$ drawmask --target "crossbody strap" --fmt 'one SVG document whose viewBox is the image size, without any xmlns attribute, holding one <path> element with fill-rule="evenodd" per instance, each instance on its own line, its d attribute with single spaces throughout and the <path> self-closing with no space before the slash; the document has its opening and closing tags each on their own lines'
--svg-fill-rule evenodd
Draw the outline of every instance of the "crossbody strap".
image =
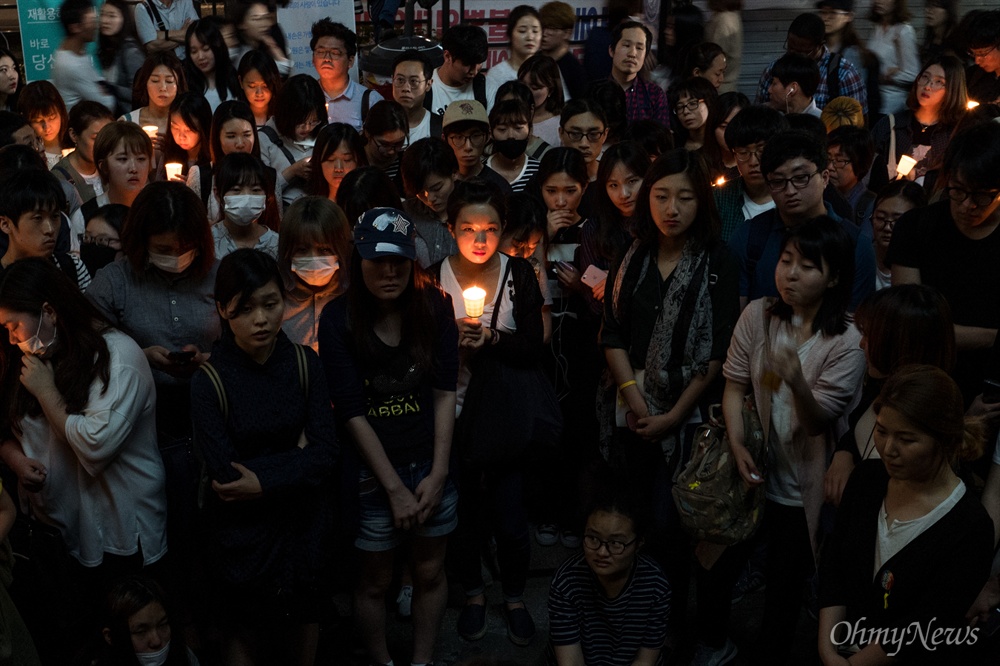
<svg viewBox="0 0 1000 666">
<path fill-rule="evenodd" d="M 499 289 L 494 301 L 490 327 L 491 329 L 496 330 L 496 326 L 501 303 L 503 299 L 503 295 L 505 291 L 507 281 L 511 271 L 511 261 L 508 257 L 505 271 L 501 280 Z"/>
<path fill-rule="evenodd" d="M 228 400 L 221 377 L 218 372 L 211 363 L 207 361 L 198 366 L 209 378 L 216 392 L 219 403 L 220 410 L 223 416 L 224 421 L 228 422 L 229 414 L 229 409 Z"/>
</svg>

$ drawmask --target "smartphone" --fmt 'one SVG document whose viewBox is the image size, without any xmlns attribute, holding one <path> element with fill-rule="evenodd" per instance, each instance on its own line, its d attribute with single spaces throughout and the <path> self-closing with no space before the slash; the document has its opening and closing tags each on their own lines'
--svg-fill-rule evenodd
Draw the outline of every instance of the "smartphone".
<svg viewBox="0 0 1000 666">
<path fill-rule="evenodd" d="M 986 379 L 983 383 L 983 403 L 996 403 L 1000 402 L 1000 380 L 990 379 Z"/>
<path fill-rule="evenodd" d="M 193 351 L 172 351 L 167 354 L 168 359 L 174 363 L 181 365 L 190 363 L 194 358 L 197 352 Z"/>
<path fill-rule="evenodd" d="M 600 269 L 592 264 L 591 263 L 581 277 L 581 281 L 586 285 L 592 288 L 605 281 L 609 272 Z"/>
</svg>

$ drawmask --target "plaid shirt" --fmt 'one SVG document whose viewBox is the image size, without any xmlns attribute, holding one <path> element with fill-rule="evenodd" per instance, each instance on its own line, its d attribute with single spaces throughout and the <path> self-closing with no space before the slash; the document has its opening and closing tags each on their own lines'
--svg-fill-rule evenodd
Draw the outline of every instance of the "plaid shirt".
<svg viewBox="0 0 1000 666">
<path fill-rule="evenodd" d="M 626 90 L 627 118 L 629 123 L 639 120 L 647 119 L 656 121 L 669 128 L 670 124 L 669 105 L 666 94 L 657 84 L 645 80 L 640 75 L 633 80 L 631 87 Z"/>
<path fill-rule="evenodd" d="M 845 58 L 841 58 L 838 70 L 840 86 L 840 95 L 855 99 L 861 104 L 864 114 L 868 114 L 868 107 L 866 86 L 863 78 L 855 67 Z M 820 82 L 813 99 L 817 107 L 823 109 L 830 100 L 827 79 L 828 67 L 833 53 L 824 45 L 822 58 L 817 62 L 820 73 Z M 761 76 L 755 104 L 766 104 L 769 99 L 769 88 L 773 79 L 772 72 L 774 61 L 764 70 Z"/>
</svg>

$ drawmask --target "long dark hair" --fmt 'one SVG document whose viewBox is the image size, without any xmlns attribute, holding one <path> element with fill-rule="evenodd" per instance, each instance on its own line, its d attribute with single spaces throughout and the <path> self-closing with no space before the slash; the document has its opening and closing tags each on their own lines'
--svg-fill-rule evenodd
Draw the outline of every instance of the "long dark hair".
<svg viewBox="0 0 1000 666">
<path fill-rule="evenodd" d="M 184 67 L 171 48 L 170 50 L 158 52 L 148 55 L 143 64 L 137 72 L 133 82 L 132 95 L 133 107 L 137 109 L 149 105 L 148 81 L 154 70 L 161 65 L 169 69 L 175 78 L 178 96 L 182 93 L 187 91 L 187 81 L 184 71 Z"/>
<path fill-rule="evenodd" d="M 256 185 L 261 187 L 265 192 L 267 206 L 257 222 L 275 231 L 280 229 L 280 221 L 275 192 L 275 184 L 264 164 L 257 158 L 252 155 L 244 153 L 232 153 L 223 157 L 215 166 L 214 178 L 219 197 L 223 199 L 228 190 L 234 187 L 252 186 Z"/>
<path fill-rule="evenodd" d="M 259 73 L 271 94 L 271 98 L 268 108 L 268 116 L 273 115 L 274 104 L 283 84 L 274 59 L 268 54 L 260 50 L 252 49 L 242 56 L 237 71 L 238 79 L 242 90 L 242 79 L 255 70 Z M 240 99 L 248 103 L 245 92 Z"/>
<path fill-rule="evenodd" d="M 220 139 L 222 126 L 230 120 L 235 119 L 245 120 L 251 126 L 254 140 L 251 155 L 260 158 L 260 148 L 256 120 L 249 105 L 244 101 L 229 100 L 220 104 L 213 114 L 211 136 L 211 147 L 213 163 L 221 160 L 224 155 Z"/>
<path fill-rule="evenodd" d="M 367 210 L 380 207 L 399 207 L 400 197 L 393 182 L 382 169 L 372 166 L 362 166 L 346 174 L 336 195 L 336 203 L 344 212 L 352 227 Z"/>
<path fill-rule="evenodd" d="M 0 308 L 37 317 L 46 303 L 56 312 L 55 341 L 50 359 L 53 365 L 55 384 L 69 414 L 81 413 L 88 403 L 92 384 L 99 380 L 102 385 L 102 393 L 107 390 L 110 377 L 110 354 L 102 333 L 111 326 L 96 308 L 52 261 L 41 258 L 28 258 L 12 263 L 0 278 Z M 19 382 L 22 352 L 15 346 L 3 345 L 2 383 L 8 396 L 12 396 L 8 403 L 9 425 L 18 431 L 21 417 L 41 415 L 41 409 L 37 399 Z"/>
<path fill-rule="evenodd" d="M 416 261 L 411 261 L 412 269 L 409 283 L 397 300 L 397 309 L 402 313 L 402 326 L 400 348 L 406 351 L 423 372 L 435 366 L 434 350 L 437 338 L 437 324 L 431 299 L 431 291 L 440 289 L 429 274 L 422 269 Z M 346 295 L 347 299 L 348 325 L 363 365 L 368 365 L 380 354 L 380 347 L 374 331 L 381 312 L 374 297 L 365 284 L 362 272 L 362 259 L 356 248 L 351 259 L 349 288 Z"/>
<path fill-rule="evenodd" d="M 917 96 L 919 87 L 918 80 L 932 65 L 939 65 L 945 73 L 945 94 L 938 112 L 938 120 L 943 124 L 954 125 L 964 118 L 967 111 L 968 96 L 966 83 L 965 70 L 961 60 L 950 54 L 936 55 L 924 63 L 908 94 L 906 103 L 909 109 L 915 111 L 920 107 Z"/>
<path fill-rule="evenodd" d="M 825 265 L 828 278 L 836 278 L 838 283 L 827 288 L 812 324 L 813 333 L 822 331 L 826 336 L 841 335 L 848 327 L 847 310 L 852 292 L 855 266 L 854 243 L 841 225 L 825 215 L 813 219 L 789 230 L 781 247 L 781 254 L 789 244 L 793 244 L 804 258 L 821 267 Z M 770 309 L 770 314 L 786 321 L 790 321 L 793 309 L 779 296 Z"/>
<path fill-rule="evenodd" d="M 131 5 L 124 0 L 105 0 L 104 4 L 111 5 L 120 11 L 123 17 L 122 29 L 116 35 L 106 36 L 98 32 L 97 56 L 102 68 L 106 69 L 112 65 L 118 52 L 127 40 L 132 40 L 144 54 L 145 52 L 144 46 L 138 39 L 133 13 Z"/>
<path fill-rule="evenodd" d="M 212 120 L 212 112 L 209 103 L 201 93 L 191 91 L 177 95 L 171 106 L 170 113 L 171 117 L 179 117 L 187 127 L 199 134 L 199 141 L 197 163 L 204 168 L 210 168 L 211 162 L 211 148 L 210 144 Z M 176 161 L 185 165 L 185 172 L 189 158 L 186 150 L 181 149 L 177 144 L 169 127 L 164 146 L 164 162 Z"/>
<path fill-rule="evenodd" d="M 228 50 L 219 27 L 218 20 L 214 17 L 207 17 L 190 23 L 185 36 L 185 60 L 183 61 L 189 89 L 202 94 L 206 92 L 208 84 L 207 78 L 194 64 L 191 57 L 191 39 L 196 36 L 201 44 L 209 46 L 215 60 L 214 72 L 215 76 L 216 90 L 221 101 L 231 98 L 240 99 L 241 95 L 235 70 L 229 58 Z"/>
<path fill-rule="evenodd" d="M 320 196 L 329 196 L 329 184 L 324 177 L 322 165 L 332 153 L 336 152 L 342 143 L 346 143 L 354 155 L 356 163 L 355 169 L 368 166 L 368 161 L 363 139 L 353 126 L 343 123 L 332 123 L 322 128 L 317 135 L 310 162 L 314 166 L 310 170 L 310 176 L 306 186 L 306 191 L 310 194 Z"/>
<path fill-rule="evenodd" d="M 599 252 L 608 260 L 613 260 L 620 249 L 621 241 L 628 236 L 630 220 L 625 219 L 620 211 L 607 194 L 607 183 L 614 169 L 620 164 L 642 180 L 651 165 L 649 156 L 639 143 L 632 141 L 623 141 L 608 148 L 601 160 L 594 186 L 594 206 L 597 213 L 598 231 L 597 243 Z"/>
<path fill-rule="evenodd" d="M 695 218 L 689 229 L 690 237 L 698 242 L 703 249 L 710 249 L 717 243 L 721 232 L 721 222 L 712 192 L 708 170 L 703 157 L 697 151 L 689 151 L 682 148 L 676 148 L 663 154 L 655 161 L 646 174 L 637 199 L 633 225 L 635 235 L 645 245 L 654 247 L 658 242 L 660 232 L 653 220 L 650 208 L 650 197 L 653 186 L 663 178 L 676 174 L 686 174 L 697 199 L 697 210 Z"/>
<path fill-rule="evenodd" d="M 208 274 L 215 260 L 214 243 L 204 204 L 195 192 L 180 182 L 151 182 L 138 194 L 129 210 L 121 236 L 123 253 L 127 258 L 135 275 L 140 276 L 144 274 L 149 256 L 148 246 L 149 238 L 160 233 L 175 232 L 182 244 L 189 244 L 198 251 L 190 270 L 192 275 L 202 278 Z"/>
</svg>

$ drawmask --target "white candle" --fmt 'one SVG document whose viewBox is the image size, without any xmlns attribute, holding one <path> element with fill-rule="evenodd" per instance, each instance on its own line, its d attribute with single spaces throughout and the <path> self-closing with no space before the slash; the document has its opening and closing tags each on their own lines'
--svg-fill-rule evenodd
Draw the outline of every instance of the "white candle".
<svg viewBox="0 0 1000 666">
<path fill-rule="evenodd" d="M 902 155 L 899 160 L 897 167 L 897 171 L 898 177 L 907 177 L 917 162 L 914 158 L 908 155 Z"/>
<path fill-rule="evenodd" d="M 70 154 L 76 149 L 72 148 L 66 148 L 61 150 L 61 153 L 62 157 L 66 157 Z"/>
<path fill-rule="evenodd" d="M 146 125 L 141 128 L 146 132 L 150 139 L 155 139 L 159 129 L 158 126 L 150 125 Z"/>
<path fill-rule="evenodd" d="M 979 106 L 981 104 L 978 102 L 973 100 L 969 100 L 967 103 L 967 110 L 971 110 Z"/>
<path fill-rule="evenodd" d="M 486 292 L 482 289 L 477 287 L 471 287 L 463 291 L 463 296 L 465 303 L 466 316 L 472 318 L 477 318 L 482 316 L 484 308 Z"/>
<path fill-rule="evenodd" d="M 168 182 L 169 181 L 173 181 L 176 177 L 180 176 L 183 170 L 183 165 L 180 163 L 173 162 L 165 164 L 165 169 Z"/>
</svg>

